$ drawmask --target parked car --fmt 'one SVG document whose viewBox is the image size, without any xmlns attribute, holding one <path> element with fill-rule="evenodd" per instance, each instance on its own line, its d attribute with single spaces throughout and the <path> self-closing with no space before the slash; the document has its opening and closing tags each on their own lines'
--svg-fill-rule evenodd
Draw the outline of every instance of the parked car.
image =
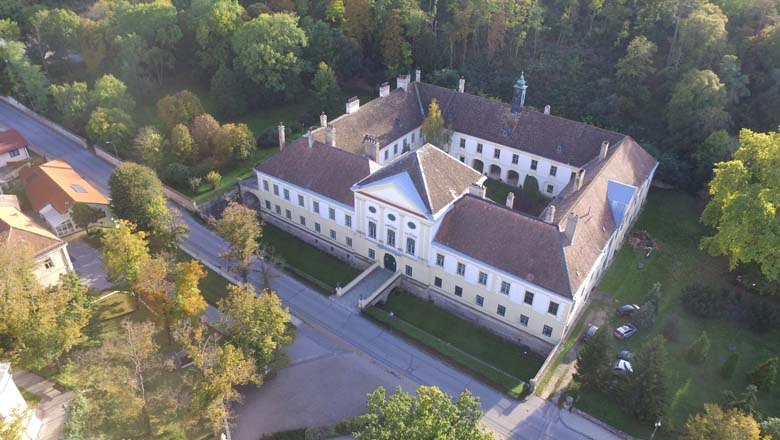
<svg viewBox="0 0 780 440">
<path fill-rule="evenodd" d="M 623 375 L 633 373 L 633 369 L 632 364 L 628 361 L 620 359 L 621 360 L 616 361 L 613 367 L 613 374 L 618 375 Z"/>
<path fill-rule="evenodd" d="M 634 304 L 626 304 L 617 308 L 616 311 L 617 315 L 622 317 L 626 317 L 630 316 L 641 308 L 638 305 Z"/>
<path fill-rule="evenodd" d="M 598 330 L 600 328 L 597 326 L 592 324 L 591 323 L 583 334 L 582 337 L 582 341 L 586 341 L 592 338 Z"/>
<path fill-rule="evenodd" d="M 621 350 L 620 352 L 619 350 L 617 357 L 621 360 L 629 361 L 633 359 L 634 357 L 634 353 L 628 350 Z"/>
<path fill-rule="evenodd" d="M 632 324 L 628 323 L 619 327 L 615 330 L 614 335 L 617 339 L 625 339 L 630 337 L 634 335 L 638 330 L 636 326 Z"/>
</svg>

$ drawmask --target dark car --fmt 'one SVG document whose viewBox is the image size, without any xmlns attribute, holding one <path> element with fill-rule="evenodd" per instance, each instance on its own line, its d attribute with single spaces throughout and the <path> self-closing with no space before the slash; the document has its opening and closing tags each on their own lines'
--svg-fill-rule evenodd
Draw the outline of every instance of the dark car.
<svg viewBox="0 0 780 440">
<path fill-rule="evenodd" d="M 626 317 L 630 316 L 638 310 L 641 308 L 638 305 L 634 304 L 626 304 L 617 308 L 616 311 L 617 315 L 622 317 Z"/>
<path fill-rule="evenodd" d="M 586 341 L 592 338 L 598 330 L 599 328 L 598 326 L 591 324 L 589 326 L 583 334 L 582 337 L 582 341 Z"/>
<path fill-rule="evenodd" d="M 632 324 L 628 323 L 623 325 L 619 327 L 615 330 L 614 335 L 617 339 L 625 339 L 630 337 L 634 335 L 637 331 L 637 327 Z"/>
</svg>

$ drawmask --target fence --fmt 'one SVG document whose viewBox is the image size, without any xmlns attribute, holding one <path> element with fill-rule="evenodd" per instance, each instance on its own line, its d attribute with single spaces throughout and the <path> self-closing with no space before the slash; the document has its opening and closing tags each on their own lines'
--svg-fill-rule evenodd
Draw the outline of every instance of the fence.
<svg viewBox="0 0 780 440">
<path fill-rule="evenodd" d="M 70 132 L 58 124 L 51 121 L 32 110 L 11 97 L 0 96 L 0 101 L 4 102 L 19 111 L 38 121 L 40 123 L 56 131 L 79 145 L 84 149 L 88 149 L 88 144 L 85 139 Z"/>
</svg>

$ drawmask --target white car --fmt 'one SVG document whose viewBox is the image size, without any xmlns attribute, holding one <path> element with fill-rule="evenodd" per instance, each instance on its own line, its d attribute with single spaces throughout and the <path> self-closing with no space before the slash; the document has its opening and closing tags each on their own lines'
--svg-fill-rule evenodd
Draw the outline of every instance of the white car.
<svg viewBox="0 0 780 440">
<path fill-rule="evenodd" d="M 622 340 L 628 338 L 632 336 L 636 333 L 638 329 L 635 325 L 628 323 L 617 328 L 614 332 L 614 336 L 618 339 Z"/>
<path fill-rule="evenodd" d="M 633 369 L 631 363 L 626 360 L 621 359 L 616 361 L 613 367 L 613 373 L 617 375 L 621 375 L 633 373 Z"/>
</svg>

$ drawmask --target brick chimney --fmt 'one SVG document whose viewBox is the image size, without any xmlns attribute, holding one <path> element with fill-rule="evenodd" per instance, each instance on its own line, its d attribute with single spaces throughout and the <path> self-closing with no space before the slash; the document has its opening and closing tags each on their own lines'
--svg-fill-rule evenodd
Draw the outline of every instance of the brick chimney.
<svg viewBox="0 0 780 440">
<path fill-rule="evenodd" d="M 600 152 L 600 159 L 602 160 L 606 159 L 607 156 L 610 143 L 606 140 L 602 142 Z"/>
<path fill-rule="evenodd" d="M 327 145 L 331 146 L 335 146 L 335 132 L 336 132 L 335 128 L 332 124 L 328 124 L 326 130 L 325 129 L 326 135 L 326 141 Z"/>
<path fill-rule="evenodd" d="M 465 79 L 462 77 L 460 77 L 458 83 L 458 89 L 459 93 L 464 93 L 465 89 Z"/>
<path fill-rule="evenodd" d="M 410 77 L 407 73 L 402 75 L 397 76 L 397 88 L 400 88 L 406 91 L 408 87 L 410 81 Z"/>
<path fill-rule="evenodd" d="M 328 124 L 328 119 L 326 114 L 324 113 L 326 112 L 322 112 L 320 116 L 320 126 L 322 127 L 326 127 Z"/>
<path fill-rule="evenodd" d="M 544 114 L 549 115 L 551 114 L 551 107 L 548 103 L 548 105 L 545 105 L 544 110 Z"/>
<path fill-rule="evenodd" d="M 388 82 L 384 82 L 380 85 L 379 92 L 379 97 L 381 98 L 386 96 L 389 95 L 390 91 L 390 86 Z"/>
<path fill-rule="evenodd" d="M 513 209 L 515 199 L 515 195 L 514 192 L 510 191 L 507 195 L 505 204 L 508 208 Z"/>
<path fill-rule="evenodd" d="M 482 186 L 475 184 L 471 184 L 468 189 L 469 194 L 474 195 L 480 198 L 485 198 L 486 188 Z"/>
<path fill-rule="evenodd" d="M 416 69 L 415 72 L 415 82 L 421 82 L 421 71 L 420 69 Z"/>
<path fill-rule="evenodd" d="M 285 146 L 285 127 L 283 123 L 279 121 L 278 128 L 278 137 L 279 147 L 281 151 Z"/>
<path fill-rule="evenodd" d="M 360 107 L 360 101 L 357 96 L 352 96 L 346 103 L 346 114 L 350 114 L 354 113 L 358 111 Z"/>
<path fill-rule="evenodd" d="M 565 229 L 563 232 L 566 239 L 568 245 L 573 245 L 573 240 L 578 222 L 578 216 L 574 214 L 570 214 L 567 219 Z"/>
<path fill-rule="evenodd" d="M 580 190 L 582 187 L 584 183 L 585 173 L 585 169 L 580 169 L 578 173 L 575 178 L 575 184 L 576 190 Z"/>
<path fill-rule="evenodd" d="M 554 205 L 549 205 L 544 211 L 544 221 L 551 224 L 554 222 L 556 209 Z"/>
</svg>

